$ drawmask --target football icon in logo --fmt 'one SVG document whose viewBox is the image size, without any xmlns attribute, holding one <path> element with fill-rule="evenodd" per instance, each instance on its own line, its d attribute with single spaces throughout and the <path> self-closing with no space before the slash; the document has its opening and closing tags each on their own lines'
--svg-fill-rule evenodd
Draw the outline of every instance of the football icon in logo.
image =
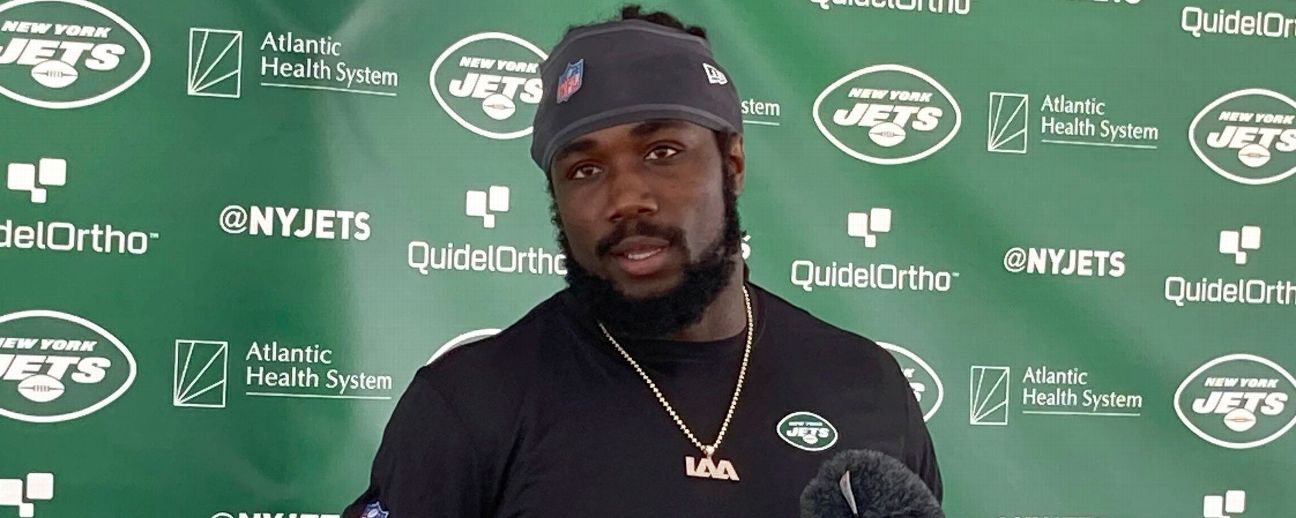
<svg viewBox="0 0 1296 518">
<path fill-rule="evenodd" d="M 906 132 L 903 127 L 891 122 L 885 122 L 872 127 L 869 131 L 869 138 L 876 144 L 883 147 L 893 147 L 903 142 L 906 137 Z"/>
<path fill-rule="evenodd" d="M 1241 148 L 1238 152 L 1238 157 L 1240 162 L 1249 167 L 1254 168 L 1258 168 L 1264 165 L 1270 161 L 1271 154 L 1266 147 L 1258 144 L 1251 144 Z"/>
<path fill-rule="evenodd" d="M 485 114 L 495 120 L 504 120 L 513 115 L 516 109 L 515 103 L 507 96 L 500 94 L 494 94 L 485 98 L 482 103 L 482 107 Z"/>
<path fill-rule="evenodd" d="M 60 397 L 64 391 L 64 386 L 59 380 L 47 375 L 39 374 L 27 377 L 18 384 L 17 389 L 20 394 L 29 400 L 39 403 L 45 403 L 50 402 Z"/>
<path fill-rule="evenodd" d="M 1237 432 L 1244 432 L 1254 427 L 1256 423 L 1256 417 L 1253 413 L 1243 408 L 1238 408 L 1227 413 L 1224 417 L 1224 424 L 1231 430 Z"/>
<path fill-rule="evenodd" d="M 47 87 L 57 89 L 63 88 L 69 86 L 77 80 L 78 74 L 75 68 L 71 65 L 65 62 L 58 60 L 46 60 L 33 67 L 31 74 L 34 80 L 40 84 Z"/>
</svg>

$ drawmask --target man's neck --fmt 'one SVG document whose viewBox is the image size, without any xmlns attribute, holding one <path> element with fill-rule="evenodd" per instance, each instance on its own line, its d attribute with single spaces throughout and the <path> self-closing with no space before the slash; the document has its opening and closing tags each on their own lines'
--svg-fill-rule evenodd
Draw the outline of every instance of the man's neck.
<svg viewBox="0 0 1296 518">
<path fill-rule="evenodd" d="M 698 342 L 719 340 L 733 336 L 743 331 L 747 324 L 746 307 L 744 301 L 743 287 L 745 280 L 745 268 L 740 255 L 736 255 L 732 260 L 738 263 L 734 269 L 727 284 L 705 310 L 699 321 L 667 336 L 672 340 Z"/>
</svg>

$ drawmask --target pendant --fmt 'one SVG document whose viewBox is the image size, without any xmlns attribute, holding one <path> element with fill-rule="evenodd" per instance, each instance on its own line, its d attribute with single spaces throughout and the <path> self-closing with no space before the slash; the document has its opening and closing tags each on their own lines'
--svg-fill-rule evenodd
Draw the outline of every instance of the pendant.
<svg viewBox="0 0 1296 518">
<path fill-rule="evenodd" d="M 726 460 L 713 461 L 710 457 L 705 457 L 698 460 L 692 456 L 685 456 L 685 474 L 690 477 L 732 481 L 738 482 L 739 478 L 733 465 L 730 461 Z"/>
</svg>

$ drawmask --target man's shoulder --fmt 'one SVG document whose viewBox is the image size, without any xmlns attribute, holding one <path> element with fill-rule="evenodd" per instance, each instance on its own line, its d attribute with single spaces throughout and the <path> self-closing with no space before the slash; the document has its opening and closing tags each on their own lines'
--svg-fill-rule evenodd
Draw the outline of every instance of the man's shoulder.
<svg viewBox="0 0 1296 518">
<path fill-rule="evenodd" d="M 838 349 L 866 354 L 883 354 L 884 350 L 873 340 L 861 334 L 842 328 L 827 321 L 767 290 L 758 287 L 763 293 L 762 299 L 767 302 L 766 318 L 770 320 L 771 330 L 782 337 L 793 336 L 797 338 L 797 342 L 808 347 Z"/>
<path fill-rule="evenodd" d="M 492 369 L 504 367 L 512 363 L 525 362 L 540 346 L 565 332 L 571 320 L 570 311 L 564 298 L 568 296 L 565 289 L 539 303 L 512 324 L 494 333 L 489 330 L 480 330 L 464 334 L 459 342 L 445 345 L 445 350 L 437 351 L 433 360 L 420 371 L 435 374 L 466 369 Z"/>
</svg>

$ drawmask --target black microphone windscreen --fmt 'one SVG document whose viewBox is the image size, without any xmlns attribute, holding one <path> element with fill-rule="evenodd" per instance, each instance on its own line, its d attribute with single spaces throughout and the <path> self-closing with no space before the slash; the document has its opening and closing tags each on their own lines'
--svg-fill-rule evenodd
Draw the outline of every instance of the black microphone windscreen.
<svg viewBox="0 0 1296 518">
<path fill-rule="evenodd" d="M 944 514 L 927 485 L 901 462 L 887 455 L 871 450 L 847 450 L 838 454 L 824 464 L 817 475 L 806 487 L 801 496 L 801 518 L 944 518 Z"/>
</svg>

